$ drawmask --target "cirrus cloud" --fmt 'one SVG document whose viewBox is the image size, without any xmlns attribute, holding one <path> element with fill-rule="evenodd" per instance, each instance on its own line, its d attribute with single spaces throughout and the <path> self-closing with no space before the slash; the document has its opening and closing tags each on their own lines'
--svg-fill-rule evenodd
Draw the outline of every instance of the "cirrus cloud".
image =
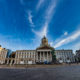
<svg viewBox="0 0 80 80">
<path fill-rule="evenodd" d="M 79 30 L 77 31 L 76 31 L 71 35 L 66 38 L 63 39 L 53 46 L 56 48 L 68 43 L 69 43 L 75 40 L 80 37 L 80 30 Z"/>
<path fill-rule="evenodd" d="M 31 26 L 34 27 L 33 19 L 32 12 L 30 11 L 28 11 L 28 19 Z"/>
</svg>

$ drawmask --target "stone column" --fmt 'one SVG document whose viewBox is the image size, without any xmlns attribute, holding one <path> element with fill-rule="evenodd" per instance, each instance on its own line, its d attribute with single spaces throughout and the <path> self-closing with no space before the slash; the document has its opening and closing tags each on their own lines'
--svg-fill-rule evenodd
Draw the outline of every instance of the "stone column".
<svg viewBox="0 0 80 80">
<path fill-rule="evenodd" d="M 44 61 L 44 51 L 43 53 L 43 63 Z"/>
<path fill-rule="evenodd" d="M 30 51 L 28 57 L 29 59 L 30 57 Z"/>
<path fill-rule="evenodd" d="M 17 62 L 17 64 L 20 64 L 20 59 L 18 59 Z"/>
<path fill-rule="evenodd" d="M 36 56 L 37 62 L 38 60 L 38 53 L 37 51 Z"/>
<path fill-rule="evenodd" d="M 18 63 L 16 58 L 16 65 Z"/>
<path fill-rule="evenodd" d="M 7 64 L 9 64 L 9 60 L 7 60 Z"/>
<path fill-rule="evenodd" d="M 40 53 L 40 62 L 41 60 L 41 51 Z"/>
<path fill-rule="evenodd" d="M 20 58 L 21 54 L 20 56 L 18 52 L 17 57 L 18 58 Z"/>
<path fill-rule="evenodd" d="M 52 56 L 50 51 L 50 61 L 52 61 Z"/>
<path fill-rule="evenodd" d="M 43 51 L 42 53 L 42 63 L 43 61 Z"/>
<path fill-rule="evenodd" d="M 10 65 L 12 65 L 12 61 L 14 60 L 11 60 Z"/>
<path fill-rule="evenodd" d="M 45 52 L 43 52 L 43 62 L 45 59 Z"/>
<path fill-rule="evenodd" d="M 18 55 L 16 51 L 15 59 L 16 58 L 18 58 Z"/>
<path fill-rule="evenodd" d="M 27 56 L 27 52 L 25 52 L 26 54 L 26 58 L 29 58 Z"/>
<path fill-rule="evenodd" d="M 33 55 L 34 63 L 34 65 L 36 60 L 35 55 L 36 55 L 34 51 Z"/>
<path fill-rule="evenodd" d="M 16 59 L 14 59 L 14 64 L 16 64 Z"/>
<path fill-rule="evenodd" d="M 51 60 L 51 54 L 49 50 L 49 63 Z"/>
<path fill-rule="evenodd" d="M 48 50 L 47 53 L 47 62 L 49 60 L 48 57 Z"/>
</svg>

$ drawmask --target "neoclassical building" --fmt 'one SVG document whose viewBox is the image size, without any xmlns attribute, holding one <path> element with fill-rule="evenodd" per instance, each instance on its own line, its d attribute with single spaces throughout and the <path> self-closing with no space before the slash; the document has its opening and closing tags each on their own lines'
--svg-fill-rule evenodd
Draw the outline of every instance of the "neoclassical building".
<svg viewBox="0 0 80 80">
<path fill-rule="evenodd" d="M 41 41 L 41 45 L 35 50 L 17 50 L 15 56 L 15 60 L 14 64 L 32 64 L 41 63 L 48 62 L 46 63 L 52 62 L 52 55 L 51 51 L 55 49 L 48 44 L 48 39 L 44 36 Z"/>
<path fill-rule="evenodd" d="M 15 60 L 14 64 L 35 64 L 36 58 L 36 50 L 17 50 L 15 54 Z"/>
<path fill-rule="evenodd" d="M 39 47 L 38 47 L 34 50 L 15 50 L 17 51 L 13 52 L 12 53 L 8 58 L 7 56 L 8 50 L 6 49 L 4 49 L 0 47 L 0 64 L 4 64 L 2 63 L 9 64 L 13 64 L 17 65 L 18 64 L 23 64 L 21 65 L 26 64 L 44 64 L 42 63 L 46 64 L 51 63 L 53 58 L 52 53 L 53 50 L 55 53 L 54 55 L 56 55 L 56 60 L 59 62 L 63 61 L 62 62 L 62 63 L 71 62 L 75 62 L 74 55 L 73 56 L 73 51 L 71 50 L 63 50 L 65 49 L 61 50 L 56 50 L 52 47 L 49 45 L 48 40 L 45 36 L 41 39 L 41 43 Z"/>
<path fill-rule="evenodd" d="M 56 58 L 58 62 L 62 61 L 62 63 L 71 62 L 75 62 L 75 60 L 74 55 L 72 50 L 67 50 L 61 49 L 63 50 L 55 50 L 56 56 Z"/>
<path fill-rule="evenodd" d="M 48 39 L 44 36 L 41 41 L 41 43 L 40 48 L 39 46 L 36 50 L 36 62 L 38 63 L 51 62 L 52 62 L 52 50 L 53 50 L 55 49 L 48 44 Z"/>
<path fill-rule="evenodd" d="M 4 48 L 1 47 L 1 44 L 0 47 L 0 64 L 5 64 L 5 61 L 7 57 L 8 50 Z"/>
<path fill-rule="evenodd" d="M 76 56 L 76 61 L 80 62 L 80 49 L 78 50 L 76 50 L 76 55 L 75 58 Z"/>
</svg>

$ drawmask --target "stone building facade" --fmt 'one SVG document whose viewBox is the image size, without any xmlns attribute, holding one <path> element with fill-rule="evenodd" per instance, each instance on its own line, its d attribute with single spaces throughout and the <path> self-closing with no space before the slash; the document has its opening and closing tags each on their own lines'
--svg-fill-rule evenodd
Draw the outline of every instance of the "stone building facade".
<svg viewBox="0 0 80 80">
<path fill-rule="evenodd" d="M 76 50 L 76 61 L 80 62 L 80 49 L 78 50 Z"/>
<path fill-rule="evenodd" d="M 1 44 L 0 46 L 0 64 L 5 64 L 5 61 L 7 57 L 7 54 L 8 50 L 4 48 L 1 47 Z"/>
<path fill-rule="evenodd" d="M 36 49 L 36 62 L 39 63 L 43 63 L 47 62 L 48 63 L 52 62 L 52 52 L 51 54 L 52 50 L 53 50 L 55 49 L 48 44 L 48 39 L 44 36 L 41 41 L 41 45 Z"/>
<path fill-rule="evenodd" d="M 2 49 L 4 48 L 0 47 L 0 64 L 4 64 L 2 63 L 9 64 L 16 64 L 14 65 L 21 64 L 38 64 L 36 63 L 40 64 L 45 63 L 46 64 L 51 63 L 53 58 L 52 57 L 52 51 L 54 51 L 56 56 L 57 61 L 60 62 L 62 61 L 62 63 L 71 62 L 75 62 L 74 55 L 73 56 L 73 51 L 71 50 L 56 50 L 48 44 L 48 39 L 44 36 L 41 41 L 41 43 L 39 47 L 37 48 L 35 49 L 37 50 L 16 50 L 15 52 L 11 52 L 13 53 L 8 57 L 6 57 L 8 52 L 8 50 L 6 49 Z"/>
<path fill-rule="evenodd" d="M 51 62 L 52 62 L 52 56 L 51 52 L 54 48 L 51 47 L 48 43 L 48 39 L 45 37 L 43 37 L 41 41 L 41 45 L 35 50 L 17 50 L 15 56 L 15 60 L 14 64 L 32 64 L 41 63 L 48 62 L 46 63 Z"/>
<path fill-rule="evenodd" d="M 61 60 L 63 63 L 70 62 L 75 62 L 75 60 L 74 55 L 72 50 L 67 50 L 61 49 L 63 50 L 55 50 L 56 55 L 56 59 L 60 62 Z"/>
<path fill-rule="evenodd" d="M 35 59 L 36 55 L 35 57 L 36 53 L 36 50 L 17 50 L 15 56 L 15 60 L 14 64 L 35 64 L 35 63 L 36 57 Z"/>
</svg>

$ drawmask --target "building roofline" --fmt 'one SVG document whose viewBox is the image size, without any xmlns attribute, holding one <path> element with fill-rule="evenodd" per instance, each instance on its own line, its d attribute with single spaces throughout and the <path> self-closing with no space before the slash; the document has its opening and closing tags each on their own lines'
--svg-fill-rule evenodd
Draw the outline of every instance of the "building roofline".
<svg viewBox="0 0 80 80">
<path fill-rule="evenodd" d="M 37 51 L 35 50 L 15 50 L 18 51 Z"/>
</svg>

